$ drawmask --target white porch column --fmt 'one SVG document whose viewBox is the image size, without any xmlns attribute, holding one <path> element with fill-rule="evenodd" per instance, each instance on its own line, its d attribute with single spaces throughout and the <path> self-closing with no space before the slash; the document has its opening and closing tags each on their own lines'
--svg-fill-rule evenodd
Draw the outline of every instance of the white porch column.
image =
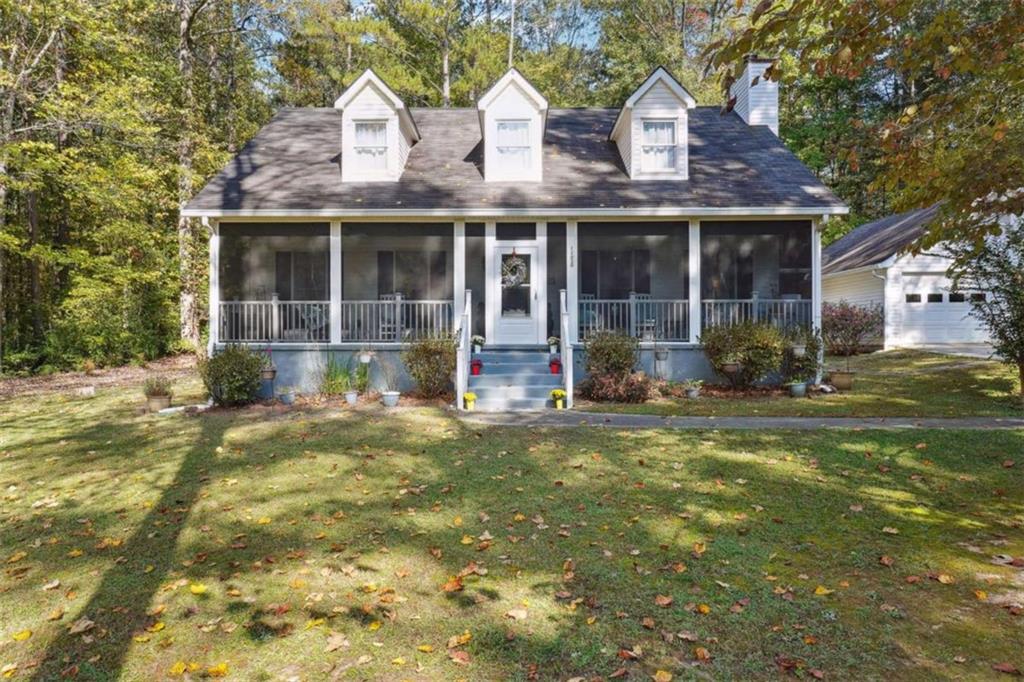
<svg viewBox="0 0 1024 682">
<path fill-rule="evenodd" d="M 220 321 L 219 264 L 220 239 L 219 230 L 219 221 L 212 221 L 204 217 L 201 222 L 210 230 L 209 255 L 209 285 L 208 338 L 207 355 L 212 357 L 215 346 L 219 341 Z"/>
<path fill-rule="evenodd" d="M 578 232 L 578 223 L 574 219 L 566 222 L 566 288 L 571 338 L 565 341 L 575 344 L 579 342 L 578 335 L 579 324 L 578 319 Z"/>
<path fill-rule="evenodd" d="M 689 343 L 697 343 L 701 332 L 702 311 L 701 290 L 701 243 L 700 236 L 701 224 L 699 220 L 690 220 L 689 225 L 688 264 L 689 285 L 688 290 L 689 322 Z"/>
<path fill-rule="evenodd" d="M 538 327 L 537 337 L 545 344 L 548 337 L 547 328 L 548 316 L 547 318 L 548 302 L 550 295 L 548 288 L 547 265 L 548 261 L 547 256 L 548 245 L 547 238 L 547 221 L 537 221 L 535 227 L 536 242 L 538 249 L 537 262 L 535 271 L 539 279 L 538 286 L 540 299 L 534 302 L 538 309 L 537 323 Z M 558 312 L 556 311 L 554 319 L 558 319 Z"/>
<path fill-rule="evenodd" d="M 500 286 L 495 283 L 498 275 L 495 270 L 494 254 L 496 245 L 496 223 L 488 220 L 485 224 L 485 292 L 485 338 L 487 343 L 494 343 L 494 310 L 500 307 L 500 298 L 496 298 L 496 292 L 500 297 Z"/>
<path fill-rule="evenodd" d="M 814 329 L 819 335 L 821 331 L 822 309 L 822 262 L 821 229 L 828 217 L 823 215 L 821 223 L 813 220 L 811 226 L 812 234 L 812 325 Z M 819 368 L 815 380 L 816 384 L 822 381 L 822 370 L 824 359 L 824 347 L 819 350 Z"/>
<path fill-rule="evenodd" d="M 466 242 L 465 237 L 465 221 L 456 221 L 454 224 L 453 237 L 453 327 L 457 327 L 465 309 L 465 264 L 466 260 L 465 253 Z"/>
<path fill-rule="evenodd" d="M 341 342 L 341 313 L 342 291 L 342 226 L 340 221 L 331 221 L 330 226 L 330 256 L 329 261 L 330 273 L 330 341 L 333 345 Z"/>
</svg>

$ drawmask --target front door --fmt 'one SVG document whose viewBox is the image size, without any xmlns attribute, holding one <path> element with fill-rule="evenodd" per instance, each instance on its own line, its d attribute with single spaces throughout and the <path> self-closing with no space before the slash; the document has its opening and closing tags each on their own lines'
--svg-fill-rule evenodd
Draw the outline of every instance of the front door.
<svg viewBox="0 0 1024 682">
<path fill-rule="evenodd" d="M 541 287 L 542 265 L 538 261 L 538 246 L 497 246 L 493 251 L 495 277 L 492 284 L 494 293 L 493 320 L 494 344 L 499 345 L 534 345 L 543 343 L 541 322 L 544 314 Z"/>
</svg>

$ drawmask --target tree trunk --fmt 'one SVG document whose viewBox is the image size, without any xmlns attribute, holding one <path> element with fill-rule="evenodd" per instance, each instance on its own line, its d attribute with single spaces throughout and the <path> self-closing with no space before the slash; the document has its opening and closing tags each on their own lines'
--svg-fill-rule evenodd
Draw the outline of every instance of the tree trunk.
<svg viewBox="0 0 1024 682">
<path fill-rule="evenodd" d="M 191 40 L 191 29 L 194 13 L 193 0 L 178 0 L 179 26 L 177 51 L 179 75 L 182 89 L 181 93 L 182 125 L 177 149 L 178 171 L 178 192 L 179 214 L 177 225 L 180 294 L 179 299 L 179 322 L 181 339 L 198 349 L 200 342 L 197 285 L 193 260 L 193 251 L 195 236 L 192 221 L 181 213 L 192 196 L 194 143 L 192 137 L 192 121 L 195 105 L 193 87 L 193 54 Z"/>
<path fill-rule="evenodd" d="M 43 333 L 41 273 L 39 259 L 32 251 L 39 242 L 38 192 L 29 189 L 26 193 L 26 214 L 29 230 L 29 254 L 28 261 L 30 288 L 31 311 L 33 344 L 41 344 Z"/>
</svg>

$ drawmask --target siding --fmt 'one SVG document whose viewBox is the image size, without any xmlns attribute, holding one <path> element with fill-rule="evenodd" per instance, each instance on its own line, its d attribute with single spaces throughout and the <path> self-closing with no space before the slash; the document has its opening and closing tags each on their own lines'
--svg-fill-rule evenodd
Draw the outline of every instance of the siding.
<svg viewBox="0 0 1024 682">
<path fill-rule="evenodd" d="M 642 123 L 644 119 L 676 120 L 676 175 L 670 177 L 681 179 L 688 179 L 688 157 L 687 148 L 688 132 L 686 107 L 664 83 L 659 81 L 653 85 L 636 103 L 633 108 L 630 124 L 631 151 L 630 158 L 636 160 L 636 167 L 632 169 L 631 177 L 667 177 L 665 173 L 645 174 L 642 168 Z"/>
<path fill-rule="evenodd" d="M 868 271 L 863 272 L 846 273 L 823 279 L 822 284 L 823 301 L 833 303 L 844 300 L 857 305 L 865 305 L 880 304 L 884 302 L 885 290 L 885 281 Z"/>
<path fill-rule="evenodd" d="M 750 125 L 764 125 L 769 127 L 777 135 L 779 126 L 778 107 L 778 82 L 763 79 L 763 73 L 769 64 L 765 62 L 748 62 L 745 66 L 744 71 L 740 78 L 732 87 L 732 92 L 736 97 L 734 111 L 745 121 Z M 754 78 L 758 78 L 758 82 L 754 87 L 750 85 Z"/>
<path fill-rule="evenodd" d="M 627 118 L 627 124 L 623 127 L 623 131 L 616 141 L 617 146 L 627 174 L 633 176 L 632 167 L 632 113 L 628 111 L 624 114 Z"/>
<path fill-rule="evenodd" d="M 377 180 L 397 180 L 403 170 L 405 161 L 400 150 L 403 141 L 406 147 L 404 154 L 408 156 L 408 143 L 400 129 L 397 112 L 372 85 L 367 85 L 363 89 L 344 110 L 342 114 L 343 119 L 342 138 L 343 145 L 342 162 L 342 182 Z M 387 141 L 389 149 L 387 174 L 369 176 L 356 165 L 352 144 L 355 129 L 354 122 L 361 120 L 383 120 L 387 122 Z"/>
</svg>

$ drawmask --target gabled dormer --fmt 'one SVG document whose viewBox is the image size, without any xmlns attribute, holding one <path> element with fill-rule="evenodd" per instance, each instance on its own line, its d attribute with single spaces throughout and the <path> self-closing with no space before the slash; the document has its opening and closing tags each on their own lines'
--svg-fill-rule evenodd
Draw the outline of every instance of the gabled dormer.
<svg viewBox="0 0 1024 682">
<path fill-rule="evenodd" d="M 526 79 L 518 70 L 512 68 L 487 91 L 478 102 L 478 111 L 484 150 L 484 176 L 486 181 L 504 181 L 537 182 L 542 181 L 542 144 L 549 102 Z"/>
<path fill-rule="evenodd" d="M 342 112 L 342 150 L 341 169 L 343 182 L 397 181 L 402 174 L 411 146 L 420 139 L 416 125 L 409 111 L 394 91 L 371 70 L 367 69 L 336 101 L 334 107 Z"/>
<path fill-rule="evenodd" d="M 619 113 L 609 137 L 617 146 L 628 174 L 633 179 L 688 179 L 688 152 L 687 148 L 688 110 L 697 106 L 694 97 L 663 67 L 658 67 L 626 101 Z"/>
</svg>

